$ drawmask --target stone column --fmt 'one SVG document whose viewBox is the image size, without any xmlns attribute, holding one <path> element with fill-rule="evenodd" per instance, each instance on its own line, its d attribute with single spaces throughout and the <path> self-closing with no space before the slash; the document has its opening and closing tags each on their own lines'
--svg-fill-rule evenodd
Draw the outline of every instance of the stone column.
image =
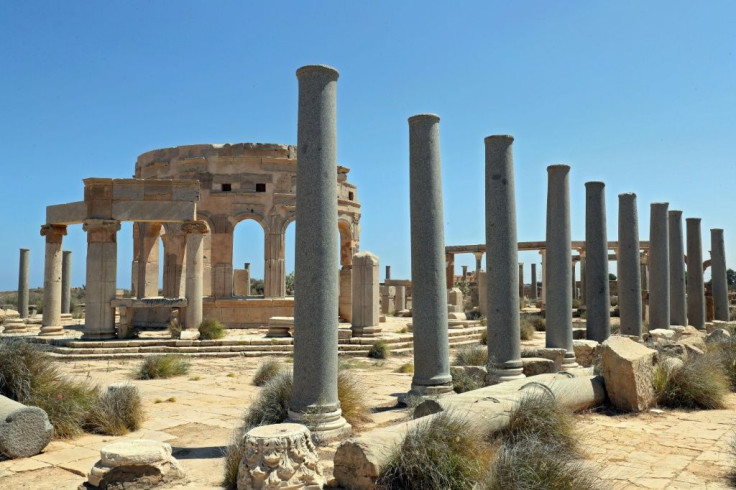
<svg viewBox="0 0 736 490">
<path fill-rule="evenodd" d="M 251 283 L 250 268 L 251 264 L 249 263 L 244 263 L 244 272 L 245 270 L 244 277 L 244 288 L 246 293 L 245 296 L 249 296 L 250 295 Z"/>
<path fill-rule="evenodd" d="M 617 261 L 619 306 L 621 331 L 622 335 L 642 336 L 642 304 L 641 281 L 641 270 L 638 217 L 636 194 L 632 193 L 619 194 L 618 237 L 619 243 Z"/>
<path fill-rule="evenodd" d="M 273 297 L 286 297 L 285 276 L 285 263 L 284 259 L 285 237 L 283 232 L 279 231 L 272 233 L 266 233 L 265 251 L 264 288 L 264 297 L 268 298 Z"/>
<path fill-rule="evenodd" d="M 698 329 L 705 329 L 705 303 L 703 270 L 702 266 L 703 260 L 701 237 L 701 218 L 686 218 L 687 244 L 687 308 L 688 324 L 693 326 Z"/>
<path fill-rule="evenodd" d="M 538 296 L 537 285 L 537 264 L 532 262 L 531 267 L 531 299 L 537 300 Z"/>
<path fill-rule="evenodd" d="M 564 368 L 576 366 L 572 334 L 572 306 L 571 275 L 571 237 L 569 187 L 569 165 L 550 165 L 548 170 L 547 220 L 546 225 L 546 261 L 544 278 L 546 285 L 546 348 L 563 348 L 567 350 L 562 364 Z"/>
<path fill-rule="evenodd" d="M 137 274 L 137 286 L 136 290 L 138 298 L 147 298 L 159 296 L 158 290 L 159 278 L 159 240 L 161 229 L 161 223 L 135 223 L 134 226 L 138 227 L 139 231 L 137 235 L 140 244 L 138 248 L 140 254 L 137 260 L 138 271 Z"/>
<path fill-rule="evenodd" d="M 670 325 L 676 325 L 687 326 L 687 321 L 686 284 L 684 262 L 684 251 L 682 221 L 682 211 L 676 210 L 670 210 L 668 214 L 669 267 L 670 301 Z"/>
<path fill-rule="evenodd" d="M 181 228 L 182 232 L 186 234 L 186 272 L 185 293 L 187 301 L 187 306 L 181 336 L 183 340 L 199 339 L 199 327 L 203 319 L 203 236 L 209 231 L 204 221 L 190 221 L 182 223 Z"/>
<path fill-rule="evenodd" d="M 297 188 L 308 192 L 296 192 L 295 277 L 297 285 L 294 302 L 294 380 L 289 412 L 289 419 L 306 425 L 320 436 L 326 438 L 337 437 L 350 432 L 351 428 L 342 416 L 337 391 L 337 376 L 338 364 L 337 347 L 339 276 L 337 189 L 335 180 L 337 173 L 337 141 L 336 96 L 338 72 L 332 67 L 313 65 L 299 68 L 296 73 L 299 83 Z"/>
<path fill-rule="evenodd" d="M 353 255 L 352 294 L 352 324 L 351 328 L 354 336 L 375 336 L 381 329 L 379 325 L 379 289 L 380 277 L 378 257 L 368 252 L 361 252 Z"/>
<path fill-rule="evenodd" d="M 166 235 L 164 265 L 164 296 L 168 298 L 180 298 L 186 296 L 185 284 L 186 268 L 185 260 L 186 242 L 186 236 L 181 230 L 181 225 L 178 223 L 169 223 L 166 228 Z"/>
<path fill-rule="evenodd" d="M 576 278 L 576 261 L 572 261 L 571 268 L 571 289 L 572 299 L 574 300 L 578 299 L 577 283 Z"/>
<path fill-rule="evenodd" d="M 394 307 L 396 313 L 406 309 L 406 287 L 398 285 L 395 288 L 394 301 L 395 309 Z"/>
<path fill-rule="evenodd" d="M 117 248 L 116 235 L 120 228 L 120 222 L 116 220 L 88 219 L 83 222 L 83 229 L 87 234 L 86 289 L 84 339 L 97 340 L 116 338 L 115 323 L 115 311 L 110 302 L 115 299 L 116 291 Z"/>
<path fill-rule="evenodd" d="M 478 275 L 481 270 L 482 259 L 484 254 L 484 253 L 480 252 L 478 253 L 474 253 L 475 258 L 476 262 L 475 273 L 476 271 L 476 283 L 478 279 Z"/>
<path fill-rule="evenodd" d="M 28 318 L 29 298 L 29 249 L 24 249 L 20 249 L 19 266 L 18 298 L 18 311 L 21 319 Z"/>
<path fill-rule="evenodd" d="M 390 265 L 386 265 L 385 268 L 385 281 L 387 281 L 391 279 L 391 267 Z"/>
<path fill-rule="evenodd" d="M 71 313 L 71 263 L 72 251 L 62 251 L 62 258 L 61 299 L 61 314 L 67 314 Z"/>
<path fill-rule="evenodd" d="M 585 233 L 586 253 L 585 289 L 586 307 L 586 339 L 601 342 L 605 341 L 610 335 L 610 293 L 608 259 L 608 246 L 605 199 L 605 184 L 601 182 L 586 182 L 586 229 Z"/>
<path fill-rule="evenodd" d="M 518 261 L 518 250 L 513 157 L 512 149 L 513 136 L 495 135 L 485 138 L 485 192 L 486 250 L 492 251 L 487 257 L 487 285 L 486 289 L 488 310 L 487 332 L 488 336 L 488 372 L 496 381 L 507 381 L 524 377 L 522 368 L 520 342 L 520 303 L 519 288 L 523 281 L 519 276 L 522 270 Z"/>
<path fill-rule="evenodd" d="M 44 303 L 42 325 L 39 335 L 44 336 L 60 335 L 64 332 L 61 323 L 61 289 L 62 261 L 62 237 L 68 233 L 66 225 L 47 224 L 41 227 L 41 235 L 46 237 L 44 277 Z"/>
<path fill-rule="evenodd" d="M 541 300 L 544 308 L 546 309 L 546 281 L 547 283 L 545 264 L 546 266 L 546 249 L 539 251 L 541 259 Z"/>
<path fill-rule="evenodd" d="M 412 394 L 438 394 L 452 391 L 452 382 L 449 370 L 448 314 L 444 230 L 439 131 L 439 117 L 432 114 L 420 114 L 409 118 L 410 168 L 411 261 L 414 360 L 415 368 L 411 390 Z"/>
<path fill-rule="evenodd" d="M 711 262 L 712 292 L 714 307 L 715 320 L 729 321 L 728 289 L 727 280 L 727 275 L 723 229 L 711 229 Z"/>
<path fill-rule="evenodd" d="M 487 275 L 486 271 L 481 270 L 478 274 L 478 292 L 479 304 L 478 304 L 480 315 L 487 317 L 488 313 L 487 290 Z"/>
<path fill-rule="evenodd" d="M 467 265 L 463 265 L 462 268 L 462 280 L 463 282 L 467 282 L 468 268 L 468 266 Z"/>
<path fill-rule="evenodd" d="M 649 305 L 649 330 L 660 328 L 670 328 L 670 295 L 669 260 L 668 203 L 651 203 L 649 268 L 650 282 Z"/>
<path fill-rule="evenodd" d="M 524 264 L 520 262 L 518 264 L 518 291 L 520 299 L 524 300 L 523 299 L 525 295 L 524 288 Z"/>
<path fill-rule="evenodd" d="M 455 258 L 454 254 L 445 254 L 446 270 L 446 286 L 448 290 L 454 288 L 455 266 L 454 262 Z"/>
<path fill-rule="evenodd" d="M 586 284 L 587 279 L 586 260 L 586 251 L 583 249 L 579 250 L 580 260 L 580 281 L 581 285 L 580 290 L 580 300 L 583 305 L 587 305 Z"/>
</svg>

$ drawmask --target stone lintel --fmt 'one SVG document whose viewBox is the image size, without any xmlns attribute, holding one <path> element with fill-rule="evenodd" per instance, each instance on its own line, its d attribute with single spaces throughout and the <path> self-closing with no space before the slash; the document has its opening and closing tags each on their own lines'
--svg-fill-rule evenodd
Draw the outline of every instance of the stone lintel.
<svg viewBox="0 0 736 490">
<path fill-rule="evenodd" d="M 46 223 L 53 224 L 64 224 L 62 225 L 78 224 L 82 223 L 87 216 L 87 204 L 83 201 L 79 201 L 75 202 L 55 205 L 46 206 Z"/>
<path fill-rule="evenodd" d="M 196 219 L 196 205 L 194 202 L 182 201 L 121 201 L 112 203 L 112 218 L 116 220 L 125 221 L 148 222 L 146 221 L 163 222 L 190 221 Z"/>
</svg>

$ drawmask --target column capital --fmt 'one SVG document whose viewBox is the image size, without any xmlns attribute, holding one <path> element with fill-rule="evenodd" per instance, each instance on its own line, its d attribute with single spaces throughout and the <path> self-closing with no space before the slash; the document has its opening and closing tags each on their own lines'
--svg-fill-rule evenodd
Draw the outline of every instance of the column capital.
<svg viewBox="0 0 736 490">
<path fill-rule="evenodd" d="M 40 233 L 41 236 L 45 236 L 47 242 L 60 242 L 63 236 L 67 235 L 67 226 L 58 224 L 45 224 L 41 226 Z"/>
<path fill-rule="evenodd" d="M 116 233 L 120 230 L 121 226 L 120 221 L 115 220 L 95 219 L 87 219 L 83 221 L 83 231 L 87 232 L 87 239 L 88 243 L 116 242 Z"/>
<path fill-rule="evenodd" d="M 181 230 L 183 233 L 190 234 L 194 233 L 205 234 L 209 233 L 209 229 L 204 221 L 200 220 L 194 220 L 192 221 L 188 221 L 182 222 L 181 226 Z"/>
</svg>

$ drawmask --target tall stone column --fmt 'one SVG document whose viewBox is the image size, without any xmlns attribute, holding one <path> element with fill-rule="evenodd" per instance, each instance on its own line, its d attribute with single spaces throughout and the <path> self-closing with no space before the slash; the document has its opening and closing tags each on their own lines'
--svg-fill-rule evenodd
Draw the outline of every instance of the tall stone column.
<svg viewBox="0 0 736 490">
<path fill-rule="evenodd" d="M 415 394 L 438 394 L 452 391 L 452 382 L 449 370 L 448 314 L 445 262 L 445 252 L 439 128 L 439 117 L 433 114 L 421 114 L 409 117 L 410 169 L 411 261 L 414 360 L 415 368 L 411 390 Z"/>
<path fill-rule="evenodd" d="M 71 313 L 71 265 L 72 251 L 62 251 L 62 269 L 61 288 L 62 286 L 61 295 L 61 314 L 67 314 Z"/>
<path fill-rule="evenodd" d="M 601 182 L 586 182 L 586 207 L 585 256 L 586 264 L 585 276 L 586 320 L 586 336 L 588 340 L 603 342 L 610 336 L 610 294 L 608 256 L 608 247 L 605 196 L 605 184 Z"/>
<path fill-rule="evenodd" d="M 670 328 L 670 290 L 669 267 L 669 248 L 668 203 L 651 203 L 650 232 L 649 275 L 650 284 L 649 303 L 649 330 L 660 328 Z"/>
<path fill-rule="evenodd" d="M 487 275 L 486 271 L 482 270 L 478 272 L 478 294 L 479 302 L 478 306 L 481 316 L 487 317 L 488 313 L 487 290 Z"/>
<path fill-rule="evenodd" d="M 29 301 L 29 257 L 30 251 L 28 249 L 20 248 L 19 265 L 18 299 L 18 312 L 23 319 L 28 317 Z"/>
<path fill-rule="evenodd" d="M 395 308 L 395 312 L 398 313 L 398 312 L 406 309 L 406 286 L 397 285 L 395 287 L 394 302 Z"/>
<path fill-rule="evenodd" d="M 571 264 L 571 289 L 572 299 L 574 300 L 578 299 L 577 283 L 576 278 L 576 263 L 574 260 Z"/>
<path fill-rule="evenodd" d="M 62 244 L 63 236 L 67 234 L 67 225 L 46 224 L 41 227 L 41 235 L 46 237 L 44 277 L 44 303 L 42 323 L 39 335 L 44 336 L 60 335 L 64 332 L 61 323 L 61 304 Z"/>
<path fill-rule="evenodd" d="M 586 291 L 587 285 L 586 253 L 586 249 L 579 250 L 580 260 L 580 281 L 581 285 L 580 290 L 580 300 L 583 305 L 587 305 L 587 296 Z"/>
<path fill-rule="evenodd" d="M 352 324 L 351 328 L 354 336 L 374 336 L 382 329 L 379 325 L 379 258 L 369 252 L 360 252 L 355 254 L 353 258 L 352 289 Z"/>
<path fill-rule="evenodd" d="M 116 234 L 120 229 L 120 222 L 116 220 L 88 219 L 83 222 L 83 229 L 87 234 L 86 289 L 84 339 L 97 340 L 116 338 L 115 321 L 115 312 L 110 302 L 115 299 L 116 291 L 117 248 Z"/>
<path fill-rule="evenodd" d="M 463 282 L 467 282 L 468 271 L 468 267 L 467 265 L 463 265 L 462 268 L 462 280 Z"/>
<path fill-rule="evenodd" d="M 521 268 L 518 262 L 518 251 L 513 156 L 512 150 L 513 136 L 495 135 L 485 138 L 485 190 L 486 250 L 493 252 L 487 255 L 487 285 L 486 289 L 488 310 L 487 325 L 488 343 L 488 372 L 498 381 L 506 381 L 524 377 L 521 360 L 519 307 L 520 303 L 519 289 Z"/>
<path fill-rule="evenodd" d="M 385 280 L 387 281 L 391 279 L 391 267 L 390 265 L 386 265 L 385 268 Z"/>
<path fill-rule="evenodd" d="M 482 260 L 484 253 L 480 252 L 475 252 L 474 255 L 476 262 L 475 272 L 476 274 L 476 281 L 477 283 L 479 272 L 480 274 L 481 268 Z"/>
<path fill-rule="evenodd" d="M 546 281 L 547 283 L 545 264 L 546 266 L 546 249 L 539 251 L 541 259 L 541 301 L 546 309 Z"/>
<path fill-rule="evenodd" d="M 294 302 L 294 380 L 289 412 L 289 419 L 306 425 L 321 437 L 337 437 L 350 432 L 351 428 L 342 416 L 337 390 L 337 374 L 338 364 L 337 347 L 339 276 L 337 189 L 335 182 L 337 171 L 337 142 L 336 97 L 338 72 L 332 67 L 314 65 L 301 67 L 296 73 L 299 83 L 297 189 L 308 190 L 296 193 L 295 278 L 297 285 Z"/>
<path fill-rule="evenodd" d="M 137 276 L 137 286 L 136 290 L 138 298 L 149 298 L 159 296 L 158 290 L 159 278 L 159 240 L 161 229 L 161 223 L 145 223 L 141 222 L 134 225 L 139 229 L 137 236 L 140 244 L 138 248 L 140 254 L 137 260 L 138 271 Z"/>
<path fill-rule="evenodd" d="M 164 296 L 168 298 L 180 298 L 186 296 L 185 280 L 186 272 L 185 256 L 186 252 L 186 236 L 181 230 L 181 225 L 177 223 L 172 223 L 167 226 L 166 233 L 164 265 L 164 277 L 163 284 Z"/>
<path fill-rule="evenodd" d="M 273 297 L 278 298 L 286 296 L 284 251 L 285 247 L 285 237 L 283 232 L 279 231 L 275 232 L 267 232 L 264 250 L 265 255 L 264 284 L 264 297 L 269 298 Z"/>
<path fill-rule="evenodd" d="M 455 266 L 455 254 L 445 254 L 446 270 L 446 285 L 448 290 L 454 288 Z"/>
<path fill-rule="evenodd" d="M 684 250 L 682 220 L 682 211 L 676 210 L 670 210 L 668 214 L 669 265 L 670 293 L 670 324 L 686 326 L 687 321 L 686 284 L 684 262 Z"/>
<path fill-rule="evenodd" d="M 705 307 L 704 284 L 703 270 L 702 266 L 703 260 L 701 237 L 701 218 L 686 218 L 687 247 L 687 312 L 688 324 L 698 329 L 705 329 Z"/>
<path fill-rule="evenodd" d="M 519 271 L 518 269 L 518 290 L 520 298 L 521 299 L 523 300 L 525 294 L 524 287 L 524 265 L 521 261 L 518 264 Z"/>
<path fill-rule="evenodd" d="M 181 225 L 182 232 L 186 234 L 186 279 L 185 290 L 187 305 L 181 337 L 186 340 L 199 339 L 198 329 L 203 319 L 203 237 L 209 230 L 203 221 L 189 221 Z"/>
<path fill-rule="evenodd" d="M 538 298 L 537 283 L 537 264 L 532 262 L 531 267 L 531 299 L 535 300 Z"/>
<path fill-rule="evenodd" d="M 571 235 L 570 218 L 569 175 L 570 167 L 566 165 L 550 165 L 548 170 L 547 220 L 546 225 L 546 261 L 545 272 L 546 294 L 546 346 L 550 348 L 563 348 L 567 351 L 563 360 L 563 368 L 572 367 L 577 365 L 573 348 L 572 323 L 571 259 Z"/>
<path fill-rule="evenodd" d="M 715 320 L 729 321 L 728 289 L 727 282 L 727 275 L 723 229 L 711 229 L 711 265 L 712 287 L 712 293 L 714 305 Z"/>
<path fill-rule="evenodd" d="M 641 337 L 642 329 L 642 309 L 641 270 L 638 217 L 636 194 L 632 193 L 619 194 L 618 233 L 618 240 L 619 244 L 617 257 L 618 289 L 621 334 Z"/>
</svg>

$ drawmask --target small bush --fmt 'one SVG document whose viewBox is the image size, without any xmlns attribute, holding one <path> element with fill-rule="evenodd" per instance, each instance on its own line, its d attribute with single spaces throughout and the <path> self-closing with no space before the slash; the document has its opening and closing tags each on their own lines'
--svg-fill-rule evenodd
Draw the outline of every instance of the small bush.
<svg viewBox="0 0 736 490">
<path fill-rule="evenodd" d="M 654 386 L 659 405 L 673 408 L 684 408 L 717 409 L 725 407 L 725 397 L 729 390 L 729 380 L 718 357 L 711 353 L 694 358 L 688 358 L 680 369 L 671 369 L 666 363 L 660 363 L 655 373 Z"/>
<path fill-rule="evenodd" d="M 401 444 L 392 454 L 377 479 L 376 488 L 381 490 L 446 489 L 472 489 L 484 473 L 491 455 L 490 446 L 474 431 L 470 428 L 466 421 L 457 417 L 450 412 L 442 412 L 421 423 L 408 433 Z"/>
<path fill-rule="evenodd" d="M 223 324 L 217 320 L 207 318 L 199 325 L 200 340 L 214 340 L 222 338 L 225 336 L 225 328 Z"/>
<path fill-rule="evenodd" d="M 535 315 L 535 316 L 530 317 L 529 320 L 537 332 L 538 331 L 546 331 L 546 321 L 544 317 Z"/>
<path fill-rule="evenodd" d="M 269 381 L 282 372 L 282 366 L 278 361 L 272 360 L 267 360 L 259 366 L 253 378 L 252 383 L 256 386 L 264 386 Z"/>
<path fill-rule="evenodd" d="M 145 380 L 151 379 L 168 378 L 175 376 L 187 374 L 190 368 L 190 363 L 183 356 L 172 354 L 166 354 L 162 355 L 155 355 L 147 357 L 135 374 L 136 379 Z"/>
<path fill-rule="evenodd" d="M 389 357 L 390 353 L 390 349 L 387 343 L 383 340 L 379 340 L 373 343 L 368 353 L 368 358 L 379 359 L 385 359 Z"/>
<path fill-rule="evenodd" d="M 462 347 L 457 350 L 453 364 L 459 366 L 486 366 L 488 359 L 488 348 L 478 345 L 472 345 L 474 346 Z"/>
<path fill-rule="evenodd" d="M 487 342 L 488 334 L 487 329 L 484 329 L 481 334 L 481 338 L 480 341 L 481 345 L 487 345 L 488 341 Z"/>
<path fill-rule="evenodd" d="M 708 354 L 716 356 L 729 381 L 731 390 L 736 392 L 736 341 L 732 341 L 728 342 L 724 342 L 716 344 L 712 344 L 708 346 Z"/>
<path fill-rule="evenodd" d="M 168 324 L 167 328 L 169 332 L 172 339 L 181 339 L 181 325 L 178 319 L 172 319 Z"/>
<path fill-rule="evenodd" d="M 97 403 L 90 411 L 87 417 L 85 428 L 90 432 L 109 435 L 121 435 L 140 429 L 144 416 L 141 397 L 138 389 L 132 385 L 124 385 L 109 389 L 100 396 Z"/>
<path fill-rule="evenodd" d="M 414 373 L 414 367 L 413 363 L 405 363 L 400 366 L 400 367 L 396 369 L 396 372 L 406 374 Z"/>
<path fill-rule="evenodd" d="M 512 443 L 518 439 L 532 435 L 544 444 L 550 444 L 570 452 L 575 452 L 577 445 L 574 430 L 574 424 L 572 413 L 561 405 L 550 395 L 546 393 L 533 392 L 523 397 L 518 405 L 509 413 L 509 426 L 499 434 L 507 442 Z"/>
<path fill-rule="evenodd" d="M 522 438 L 518 438 L 512 443 L 506 443 L 502 445 L 481 488 L 489 490 L 525 489 L 585 490 L 599 488 L 594 470 L 559 447 L 532 434 L 524 434 Z"/>
<path fill-rule="evenodd" d="M 520 324 L 520 336 L 521 340 L 533 340 L 536 330 L 533 324 L 529 320 L 523 319 Z"/>
<path fill-rule="evenodd" d="M 467 391 L 471 391 L 483 387 L 484 383 L 462 370 L 453 370 L 451 373 L 453 386 L 453 390 L 457 393 L 463 393 Z"/>
<path fill-rule="evenodd" d="M 360 385 L 360 380 L 348 371 L 338 371 L 338 398 L 340 402 L 343 417 L 355 428 L 359 428 L 363 425 L 371 420 L 370 411 L 365 401 L 365 391 L 364 387 Z"/>
</svg>

